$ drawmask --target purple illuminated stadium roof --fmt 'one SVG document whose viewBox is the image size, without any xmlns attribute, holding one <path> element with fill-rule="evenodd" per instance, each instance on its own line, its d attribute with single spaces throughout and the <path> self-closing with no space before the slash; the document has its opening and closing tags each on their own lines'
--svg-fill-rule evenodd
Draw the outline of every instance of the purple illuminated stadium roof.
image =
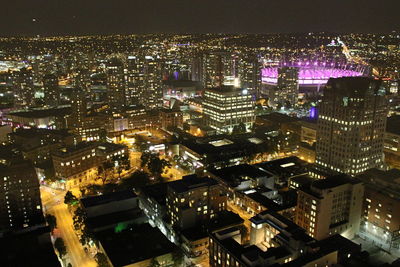
<svg viewBox="0 0 400 267">
<path fill-rule="evenodd" d="M 365 76 L 365 71 L 364 67 L 358 67 L 343 65 L 339 66 L 335 64 L 318 63 L 314 63 L 304 62 L 306 63 L 298 64 L 283 65 L 281 66 L 293 67 L 297 67 L 299 70 L 299 85 L 313 85 L 317 86 L 321 85 L 326 84 L 329 78 L 350 77 Z M 274 85 L 277 84 L 278 76 L 278 68 L 280 67 L 274 66 L 269 67 L 262 68 L 262 82 L 265 84 L 270 84 Z"/>
</svg>

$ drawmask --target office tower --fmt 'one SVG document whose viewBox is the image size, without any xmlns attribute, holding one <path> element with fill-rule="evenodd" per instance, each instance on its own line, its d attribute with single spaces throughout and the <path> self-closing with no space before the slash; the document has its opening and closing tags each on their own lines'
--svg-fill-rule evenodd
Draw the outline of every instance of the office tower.
<svg viewBox="0 0 400 267">
<path fill-rule="evenodd" d="M 128 56 L 128 62 L 126 78 L 127 89 L 126 92 L 127 102 L 129 105 L 133 105 L 141 103 L 144 99 L 144 93 L 145 89 L 144 84 L 144 62 L 140 56 Z"/>
<path fill-rule="evenodd" d="M 214 180 L 209 178 L 199 178 L 195 175 L 190 175 L 188 176 L 184 176 L 183 179 L 168 183 L 166 203 L 167 203 L 167 215 L 169 216 L 172 225 L 181 229 L 185 229 L 193 227 L 214 217 L 218 212 L 226 209 L 227 195 L 222 193 L 222 189 L 218 183 Z"/>
<path fill-rule="evenodd" d="M 107 75 L 108 97 L 108 101 L 109 107 L 111 112 L 118 112 L 124 109 L 126 102 L 125 87 L 124 64 L 122 60 L 118 58 L 113 58 L 108 61 L 107 66 Z"/>
<path fill-rule="evenodd" d="M 44 223 L 41 202 L 38 178 L 34 168 L 29 161 L 15 160 L 11 160 L 5 164 L 0 164 L 0 232 L 4 232 L 13 230 L 17 230 L 33 226 Z"/>
<path fill-rule="evenodd" d="M 349 177 L 343 174 L 331 176 L 324 179 L 319 179 L 314 181 L 310 184 L 303 187 L 299 188 L 295 219 L 295 223 L 305 229 L 310 236 L 320 240 L 336 234 L 340 234 L 345 237 L 351 239 L 358 233 L 360 227 L 362 206 L 364 197 L 364 187 L 361 181 Z"/>
<path fill-rule="evenodd" d="M 205 119 L 206 124 L 220 133 L 231 133 L 235 126 L 239 127 L 240 125 L 243 129 L 243 125 L 247 130 L 251 128 L 255 120 L 255 104 L 254 95 L 246 89 L 242 89 L 231 86 L 221 86 L 223 87 L 206 89 L 203 102 Z"/>
<path fill-rule="evenodd" d="M 325 88 L 323 98 L 319 108 L 319 115 L 317 131 L 316 158 L 316 162 L 317 166 L 331 172 L 337 172 L 344 173 L 354 176 L 368 169 L 383 166 L 383 151 L 385 130 L 387 114 L 387 108 L 384 89 L 381 85 L 380 81 L 362 77 L 347 77 L 343 78 L 330 79 Z"/>
<path fill-rule="evenodd" d="M 58 83 L 58 78 L 56 75 L 52 74 L 48 74 L 43 77 L 44 98 L 45 105 L 50 106 L 57 106 L 59 102 L 60 96 L 59 88 Z"/>
<path fill-rule="evenodd" d="M 14 94 L 16 96 L 15 100 L 17 105 L 19 106 L 28 107 L 32 105 L 34 101 L 34 87 L 32 70 L 24 68 L 23 68 L 18 71 L 13 72 L 12 74 L 13 78 Z"/>
</svg>

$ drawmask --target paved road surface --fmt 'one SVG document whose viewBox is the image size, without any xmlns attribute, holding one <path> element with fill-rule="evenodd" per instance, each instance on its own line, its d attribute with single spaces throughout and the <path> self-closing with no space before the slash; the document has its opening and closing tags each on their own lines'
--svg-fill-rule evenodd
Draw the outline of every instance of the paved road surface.
<svg viewBox="0 0 400 267">
<path fill-rule="evenodd" d="M 73 228 L 73 222 L 72 217 L 68 210 L 67 206 L 63 202 L 65 192 L 60 191 L 51 189 L 47 187 L 42 186 L 41 189 L 42 203 L 45 208 L 45 212 L 52 214 L 57 218 L 57 227 L 64 241 L 67 248 L 67 263 L 71 263 L 73 267 L 96 267 L 97 265 L 94 259 L 93 259 L 86 254 Z"/>
</svg>

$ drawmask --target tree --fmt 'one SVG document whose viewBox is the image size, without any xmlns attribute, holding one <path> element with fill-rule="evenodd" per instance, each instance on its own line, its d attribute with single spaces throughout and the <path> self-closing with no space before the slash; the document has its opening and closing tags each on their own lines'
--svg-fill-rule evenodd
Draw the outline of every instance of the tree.
<svg viewBox="0 0 400 267">
<path fill-rule="evenodd" d="M 143 187 L 149 183 L 150 183 L 150 180 L 148 174 L 144 172 L 140 171 L 136 171 L 130 175 L 130 177 L 123 179 L 120 185 L 120 188 L 123 189 L 127 189 L 131 190 L 134 188 L 138 189 Z"/>
<path fill-rule="evenodd" d="M 152 258 L 152 259 L 150 263 L 150 267 L 160 267 L 161 265 L 156 258 Z"/>
<path fill-rule="evenodd" d="M 243 123 L 239 123 L 239 124 L 234 126 L 232 130 L 232 134 L 241 134 L 246 133 L 247 130 L 245 124 Z"/>
<path fill-rule="evenodd" d="M 78 207 L 75 211 L 73 218 L 74 226 L 76 225 L 80 227 L 79 228 L 86 223 L 87 215 L 85 211 L 80 207 Z"/>
<path fill-rule="evenodd" d="M 80 241 L 83 246 L 87 245 L 91 241 L 98 243 L 97 242 L 92 232 L 88 229 L 86 225 L 83 225 L 81 228 L 81 233 L 82 233 L 79 241 Z"/>
<path fill-rule="evenodd" d="M 184 261 L 184 255 L 181 250 L 177 249 L 176 250 L 172 252 L 172 259 L 174 263 L 174 266 L 178 267 L 183 265 Z"/>
<path fill-rule="evenodd" d="M 45 219 L 48 224 L 50 228 L 50 231 L 53 232 L 53 231 L 57 226 L 57 221 L 55 216 L 50 214 L 47 214 L 45 217 Z"/>
<path fill-rule="evenodd" d="M 140 152 L 144 152 L 149 149 L 149 144 L 147 142 L 144 138 L 144 137 L 138 134 L 136 134 L 135 137 L 135 149 Z"/>
<path fill-rule="evenodd" d="M 162 174 L 165 167 L 171 167 L 171 165 L 167 160 L 163 159 L 161 159 L 157 156 L 151 158 L 147 165 L 147 167 L 149 170 L 155 177 L 160 178 L 161 178 L 161 174 Z"/>
<path fill-rule="evenodd" d="M 114 167 L 114 165 L 112 161 L 108 160 L 108 161 L 103 162 L 103 164 L 98 167 L 98 174 L 99 174 L 97 178 L 102 180 L 102 184 L 104 185 L 107 179 L 110 174 L 110 172 Z"/>
<path fill-rule="evenodd" d="M 78 203 L 78 198 L 74 195 L 73 194 L 71 191 L 67 191 L 64 198 L 64 203 L 68 205 L 74 205 Z"/>
<path fill-rule="evenodd" d="M 109 263 L 106 255 L 102 253 L 98 252 L 95 256 L 95 259 L 98 265 L 98 267 L 109 267 L 110 265 Z"/>
<path fill-rule="evenodd" d="M 55 175 L 55 171 L 53 166 L 51 163 L 51 166 L 46 167 L 44 170 L 44 177 L 45 181 L 49 182 L 53 182 L 57 181 L 57 179 Z"/>
<path fill-rule="evenodd" d="M 140 159 L 141 159 L 141 167 L 143 167 L 147 166 L 147 165 L 151 159 L 152 155 L 150 152 L 143 152 Z"/>
<path fill-rule="evenodd" d="M 54 246 L 56 249 L 60 257 L 63 258 L 66 254 L 67 250 L 66 252 L 66 247 L 64 242 L 62 238 L 57 238 L 55 241 Z"/>
</svg>

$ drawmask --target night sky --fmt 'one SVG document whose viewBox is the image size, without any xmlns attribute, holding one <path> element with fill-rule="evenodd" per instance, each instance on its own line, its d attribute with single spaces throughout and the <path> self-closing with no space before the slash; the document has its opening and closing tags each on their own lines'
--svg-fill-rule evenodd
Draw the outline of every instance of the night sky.
<svg viewBox="0 0 400 267">
<path fill-rule="evenodd" d="M 4 36 L 17 35 L 61 35 L 150 33 L 283 33 L 320 31 L 343 32 L 389 32 L 395 30 L 400 31 L 400 0 L 255 0 L 2 0 L 0 20 L 0 35 Z"/>
</svg>

